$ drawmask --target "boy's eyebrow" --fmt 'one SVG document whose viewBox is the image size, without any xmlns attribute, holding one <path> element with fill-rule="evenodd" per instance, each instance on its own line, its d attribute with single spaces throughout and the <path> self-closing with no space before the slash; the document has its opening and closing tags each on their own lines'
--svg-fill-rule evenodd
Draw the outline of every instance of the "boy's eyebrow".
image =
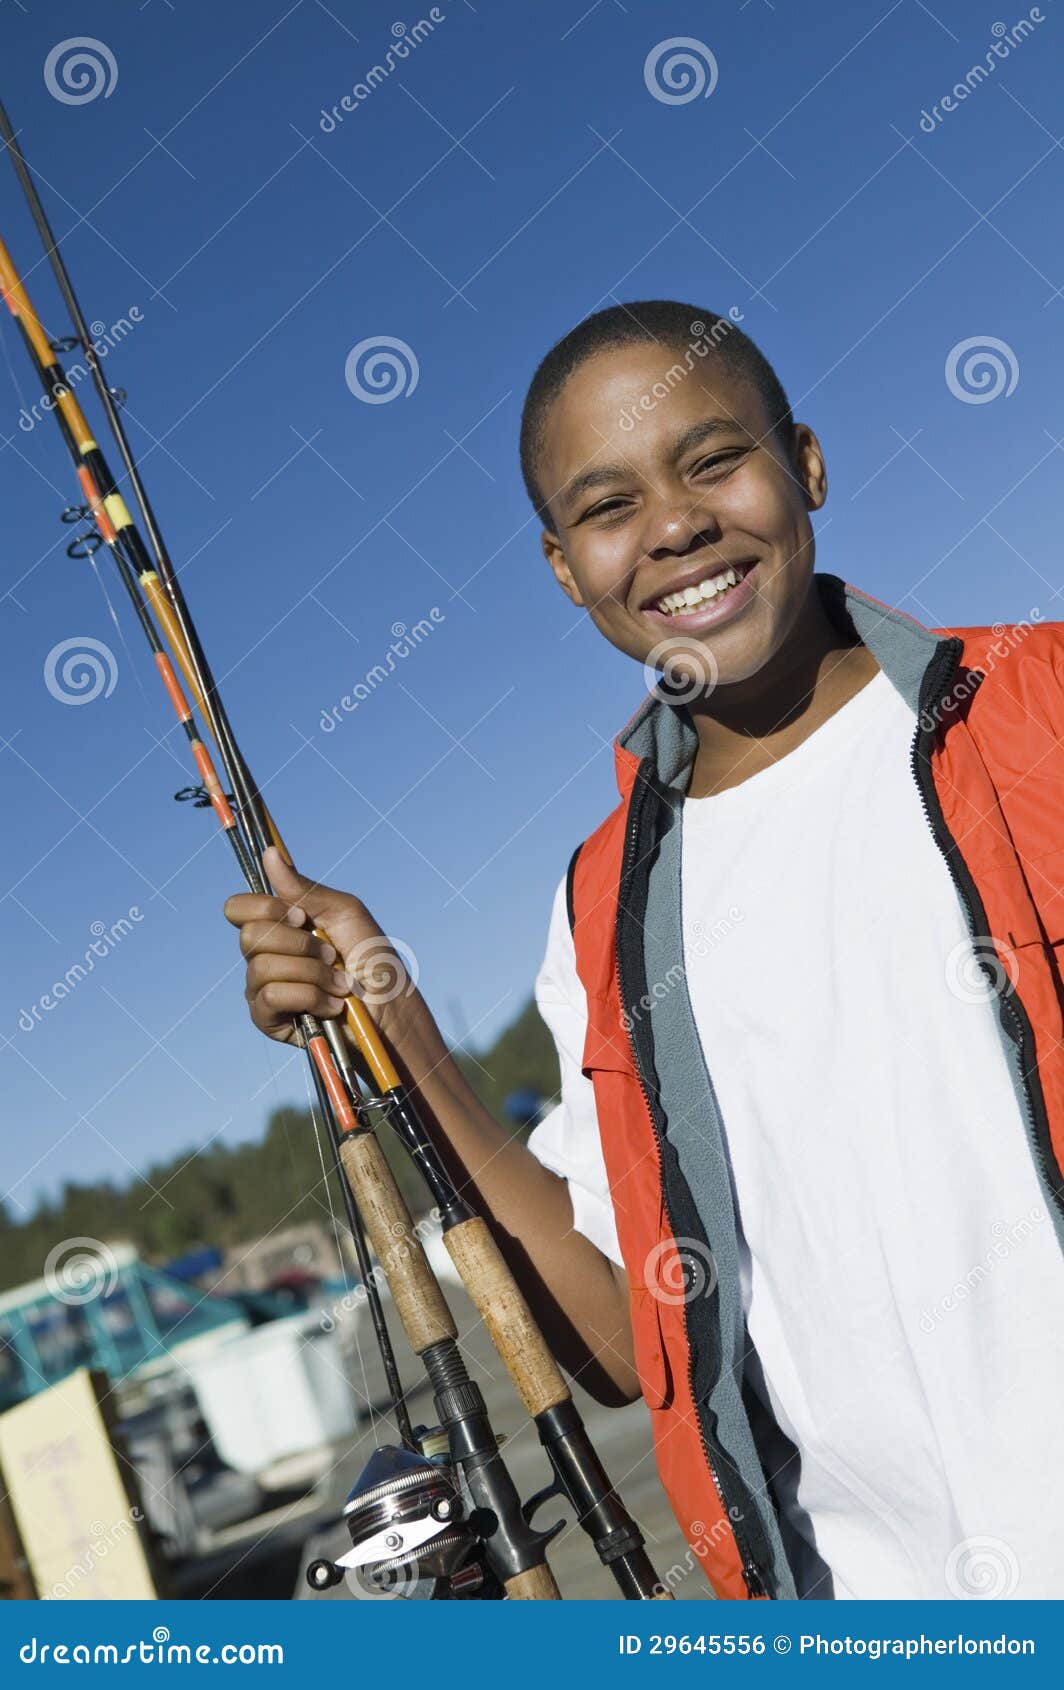
<svg viewBox="0 0 1064 1690">
<path fill-rule="evenodd" d="M 710 417 L 692 425 L 680 435 L 673 445 L 673 455 L 678 458 L 686 451 L 721 433 L 746 432 L 734 417 Z"/>
<path fill-rule="evenodd" d="M 560 501 L 563 509 L 570 509 L 582 495 L 598 487 L 624 478 L 631 473 L 631 466 L 622 464 L 602 465 L 588 470 L 573 478 L 561 492 Z M 675 459 L 692 448 L 721 433 L 734 432 L 741 427 L 734 418 L 709 417 L 690 425 L 672 443 L 671 454 Z"/>
</svg>

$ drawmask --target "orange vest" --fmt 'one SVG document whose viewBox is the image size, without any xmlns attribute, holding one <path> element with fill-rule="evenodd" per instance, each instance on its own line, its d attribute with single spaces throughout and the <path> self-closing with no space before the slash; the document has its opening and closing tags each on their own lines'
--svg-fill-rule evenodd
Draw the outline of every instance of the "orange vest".
<svg viewBox="0 0 1064 1690">
<path fill-rule="evenodd" d="M 636 1364 L 651 1418 L 658 1472 L 691 1551 L 688 1571 L 699 1566 L 720 1598 L 799 1596 L 770 1484 L 754 1451 L 740 1373 L 747 1343 L 725 1212 L 719 1206 L 710 1225 L 694 1199 L 674 1144 L 675 1124 L 689 1107 L 711 1116 L 716 1104 L 690 1014 L 679 942 L 673 956 L 648 957 L 680 899 L 676 826 L 698 743 L 691 716 L 663 682 L 634 715 L 613 745 L 620 803 L 572 857 L 567 882 L 577 968 L 589 1005 L 583 1071 L 593 1082 L 602 1146 L 628 1279 Z M 916 713 L 911 764 L 930 828 L 947 862 L 973 938 L 973 955 L 995 991 L 1001 1038 L 1049 1211 L 1064 1245 L 1064 989 L 1064 624 L 1027 620 L 1016 625 L 932 630 L 828 574 L 816 573 L 813 583 L 836 626 L 863 641 Z"/>
</svg>

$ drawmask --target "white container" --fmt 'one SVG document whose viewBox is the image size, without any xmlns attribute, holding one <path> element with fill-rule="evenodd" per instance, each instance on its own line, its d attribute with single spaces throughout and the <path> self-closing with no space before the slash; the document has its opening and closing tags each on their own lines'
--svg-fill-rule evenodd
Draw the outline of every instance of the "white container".
<svg viewBox="0 0 1064 1690">
<path fill-rule="evenodd" d="M 354 1430 L 357 1420 L 356 1398 L 344 1368 L 337 1333 L 322 1330 L 319 1313 L 300 1313 L 267 1323 L 213 1349 L 210 1353 L 190 1356 L 186 1365 L 208 1428 L 221 1458 L 239 1473 L 254 1474 L 278 1460 L 342 1439 Z"/>
</svg>

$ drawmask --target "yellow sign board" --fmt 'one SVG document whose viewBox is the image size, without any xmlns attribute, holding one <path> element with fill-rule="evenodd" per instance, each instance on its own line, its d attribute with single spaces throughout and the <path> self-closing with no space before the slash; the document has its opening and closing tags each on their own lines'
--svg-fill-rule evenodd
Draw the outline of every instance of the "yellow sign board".
<svg viewBox="0 0 1064 1690">
<path fill-rule="evenodd" d="M 83 1369 L 0 1415 L 0 1471 L 26 1556 L 42 1599 L 151 1599 L 157 1595 L 145 1549 L 145 1521 L 113 1443 L 102 1404 L 107 1381 Z"/>
</svg>

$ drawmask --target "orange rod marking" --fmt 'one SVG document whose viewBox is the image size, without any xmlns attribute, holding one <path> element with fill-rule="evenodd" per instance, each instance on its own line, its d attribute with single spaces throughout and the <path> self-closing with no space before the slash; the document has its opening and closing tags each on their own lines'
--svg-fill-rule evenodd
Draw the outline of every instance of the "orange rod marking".
<svg viewBox="0 0 1064 1690">
<path fill-rule="evenodd" d="M 203 782 L 216 812 L 225 828 L 233 828 L 236 824 L 235 818 L 219 781 L 209 754 L 201 740 L 197 739 L 191 742 L 191 749 Z"/>
<path fill-rule="evenodd" d="M 112 545 L 116 543 L 117 535 L 96 488 L 91 472 L 85 464 L 77 465 L 76 474 L 91 510 L 98 529 L 105 542 Z"/>
<path fill-rule="evenodd" d="M 158 576 L 154 571 L 146 571 L 139 576 L 140 584 L 175 656 L 200 714 L 209 727 L 209 721 L 200 689 L 171 604 L 163 589 Z"/>
<path fill-rule="evenodd" d="M 359 1122 L 352 1108 L 324 1037 L 318 1036 L 309 1040 L 309 1048 L 324 1085 L 337 1120 L 343 1132 L 347 1133 L 359 1130 Z"/>
<path fill-rule="evenodd" d="M 166 652 L 155 652 L 155 660 L 168 695 L 179 721 L 184 722 L 190 720 L 191 712 Z"/>
</svg>

